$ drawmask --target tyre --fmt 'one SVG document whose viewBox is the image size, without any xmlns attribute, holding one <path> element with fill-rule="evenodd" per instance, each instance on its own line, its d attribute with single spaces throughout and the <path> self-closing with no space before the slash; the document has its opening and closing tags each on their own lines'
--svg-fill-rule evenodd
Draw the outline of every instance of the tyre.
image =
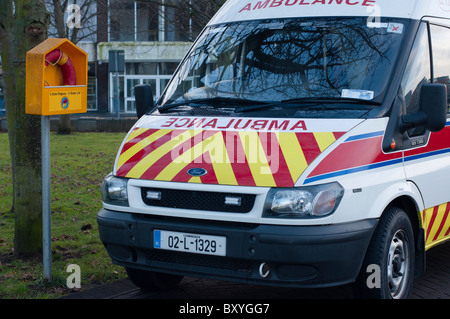
<svg viewBox="0 0 450 319">
<path fill-rule="evenodd" d="M 183 276 L 142 270 L 130 268 L 126 268 L 127 273 L 129 278 L 135 285 L 144 290 L 169 290 L 175 288 L 183 278 Z"/>
<path fill-rule="evenodd" d="M 362 298 L 385 299 L 408 299 L 411 290 L 414 278 L 415 244 L 414 235 L 410 220 L 407 214 L 402 209 L 395 207 L 389 207 L 381 219 L 370 244 L 356 284 L 357 292 L 357 296 Z"/>
</svg>

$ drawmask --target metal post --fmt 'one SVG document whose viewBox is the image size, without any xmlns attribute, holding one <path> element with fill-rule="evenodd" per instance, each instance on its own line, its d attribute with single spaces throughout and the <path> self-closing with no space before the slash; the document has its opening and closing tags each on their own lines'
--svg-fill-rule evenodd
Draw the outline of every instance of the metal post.
<svg viewBox="0 0 450 319">
<path fill-rule="evenodd" d="M 116 69 L 115 78 L 115 86 L 116 98 L 117 112 L 117 116 L 118 120 L 120 118 L 119 101 L 119 82 L 118 63 L 118 53 L 117 51 L 114 55 Z"/>
<path fill-rule="evenodd" d="M 117 113 L 116 113 L 118 120 L 120 117 L 120 107 L 119 98 L 120 94 L 119 83 L 119 74 L 117 71 L 115 74 L 115 97 L 117 109 L 116 110 Z M 117 54 L 116 56 L 116 61 L 117 59 Z"/>
<path fill-rule="evenodd" d="M 41 116 L 41 144 L 42 166 L 42 220 L 43 242 L 43 275 L 45 280 L 52 281 L 52 267 L 51 244 L 51 210 L 50 181 L 50 116 Z"/>
</svg>

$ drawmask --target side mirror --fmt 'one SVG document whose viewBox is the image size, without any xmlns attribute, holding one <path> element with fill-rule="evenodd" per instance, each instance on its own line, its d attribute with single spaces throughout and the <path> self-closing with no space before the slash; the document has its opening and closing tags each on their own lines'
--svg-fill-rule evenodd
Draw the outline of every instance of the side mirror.
<svg viewBox="0 0 450 319">
<path fill-rule="evenodd" d="M 436 83 L 431 84 L 424 84 L 421 89 L 420 102 L 419 110 L 416 114 L 404 115 L 402 117 L 402 131 L 405 131 L 411 128 L 421 126 L 423 125 L 428 130 L 432 132 L 437 132 L 441 130 L 445 127 L 447 119 L 448 99 L 446 84 Z"/>
<path fill-rule="evenodd" d="M 138 85 L 134 87 L 135 94 L 136 110 L 136 111 L 138 118 L 140 118 L 151 110 L 154 106 L 153 94 L 151 86 L 147 84 L 142 84 L 144 85 Z"/>
</svg>

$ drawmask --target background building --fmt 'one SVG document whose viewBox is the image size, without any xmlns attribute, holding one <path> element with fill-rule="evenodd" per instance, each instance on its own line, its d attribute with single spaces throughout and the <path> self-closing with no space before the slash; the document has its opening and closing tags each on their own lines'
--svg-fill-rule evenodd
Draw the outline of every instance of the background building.
<svg viewBox="0 0 450 319">
<path fill-rule="evenodd" d="M 217 8 L 210 8 L 210 1 L 198 0 L 183 0 L 182 2 L 191 4 L 195 1 L 195 9 L 180 6 L 180 0 L 152 1 L 148 2 L 129 0 L 98 0 L 90 9 L 91 21 L 85 21 L 86 25 L 82 28 L 85 35 L 77 44 L 89 54 L 89 69 L 88 107 L 90 111 L 96 111 L 102 113 L 116 113 L 118 104 L 120 114 L 135 113 L 134 86 L 138 84 L 149 83 L 152 87 L 156 99 L 160 96 L 174 71 L 181 60 L 204 25 L 194 16 L 201 11 L 206 13 L 209 9 L 211 17 Z M 125 62 L 124 72 L 112 73 L 108 71 L 109 55 L 110 50 L 123 50 Z M 96 29 L 90 26 L 96 24 Z"/>
</svg>

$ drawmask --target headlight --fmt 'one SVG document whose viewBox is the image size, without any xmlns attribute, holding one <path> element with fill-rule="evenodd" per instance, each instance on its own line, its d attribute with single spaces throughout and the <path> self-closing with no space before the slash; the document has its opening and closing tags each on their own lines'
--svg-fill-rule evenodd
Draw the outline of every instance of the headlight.
<svg viewBox="0 0 450 319">
<path fill-rule="evenodd" d="M 272 188 L 267 195 L 263 217 L 270 218 L 303 218 L 322 217 L 327 216 L 335 212 L 344 194 L 344 189 L 338 182 L 327 184 L 295 188 Z"/>
<path fill-rule="evenodd" d="M 128 179 L 115 177 L 110 173 L 104 180 L 101 187 L 101 191 L 103 202 L 114 205 L 128 206 L 128 200 L 127 187 Z"/>
</svg>

